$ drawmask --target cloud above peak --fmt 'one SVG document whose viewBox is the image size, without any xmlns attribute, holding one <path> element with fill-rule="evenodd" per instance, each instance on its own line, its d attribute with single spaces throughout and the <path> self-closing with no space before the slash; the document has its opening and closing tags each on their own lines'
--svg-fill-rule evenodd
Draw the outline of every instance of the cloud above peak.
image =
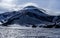
<svg viewBox="0 0 60 38">
<path fill-rule="evenodd" d="M 23 5 L 25 6 L 24 7 L 28 6 L 32 6 L 39 7 L 36 3 L 27 3 Z"/>
</svg>

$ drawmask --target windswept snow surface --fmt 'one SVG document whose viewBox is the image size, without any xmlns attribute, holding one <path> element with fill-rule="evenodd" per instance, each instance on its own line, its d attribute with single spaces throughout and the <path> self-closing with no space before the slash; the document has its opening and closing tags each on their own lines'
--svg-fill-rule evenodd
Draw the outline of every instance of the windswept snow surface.
<svg viewBox="0 0 60 38">
<path fill-rule="evenodd" d="M 33 28 L 23 27 L 25 28 L 21 27 L 0 27 L 0 38 L 60 38 L 60 29 L 50 28 Z"/>
</svg>

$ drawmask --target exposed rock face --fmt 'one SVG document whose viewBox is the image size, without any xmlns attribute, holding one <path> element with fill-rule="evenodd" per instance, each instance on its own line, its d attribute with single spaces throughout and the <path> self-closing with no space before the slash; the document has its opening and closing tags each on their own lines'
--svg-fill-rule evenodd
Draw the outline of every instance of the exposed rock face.
<svg viewBox="0 0 60 38">
<path fill-rule="evenodd" d="M 21 26 L 25 25 L 26 27 L 27 24 L 30 25 L 43 27 L 49 27 L 50 28 L 55 26 L 56 28 L 56 24 L 58 27 L 60 23 L 60 16 L 53 16 L 46 14 L 45 15 L 46 11 L 45 10 L 45 14 L 42 10 L 41 12 L 42 9 L 40 9 L 34 6 L 28 6 L 26 7 L 25 7 L 22 9 L 18 11 L 8 12 L 1 14 L 0 15 L 0 22 L 2 22 L 2 25 L 7 26 L 11 24 L 20 24 Z"/>
</svg>

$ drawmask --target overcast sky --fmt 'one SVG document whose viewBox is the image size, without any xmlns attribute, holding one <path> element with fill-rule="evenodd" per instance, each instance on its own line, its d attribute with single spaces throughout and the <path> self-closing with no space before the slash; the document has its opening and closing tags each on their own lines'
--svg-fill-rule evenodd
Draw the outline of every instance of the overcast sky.
<svg viewBox="0 0 60 38">
<path fill-rule="evenodd" d="M 40 7 L 40 8 L 44 8 L 48 9 L 52 11 L 58 12 L 59 15 L 60 13 L 59 14 L 60 10 L 60 0 L 0 0 L 0 13 L 7 11 L 15 10 L 18 9 L 19 5 L 20 7 L 25 6 L 23 5 L 30 3 L 28 4 L 32 3 L 33 5 L 33 3 Z"/>
</svg>

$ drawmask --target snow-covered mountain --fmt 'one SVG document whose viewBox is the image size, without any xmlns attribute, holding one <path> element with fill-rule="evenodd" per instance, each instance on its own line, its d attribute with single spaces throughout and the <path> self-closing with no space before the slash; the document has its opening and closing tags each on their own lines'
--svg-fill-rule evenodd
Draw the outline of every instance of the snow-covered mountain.
<svg viewBox="0 0 60 38">
<path fill-rule="evenodd" d="M 1 21 L 2 25 L 7 26 L 11 24 L 18 24 L 22 26 L 24 25 L 27 26 L 28 25 L 29 26 L 30 25 L 39 26 L 43 25 L 41 26 L 46 25 L 53 25 L 58 21 L 56 21 L 58 18 L 58 16 L 53 16 L 46 14 L 41 10 L 44 10 L 37 7 L 33 6 L 27 6 L 22 9 L 18 11 L 8 12 L 6 12 L 2 14 L 0 14 L 0 23 Z M 46 12 L 45 9 L 44 11 Z"/>
</svg>

